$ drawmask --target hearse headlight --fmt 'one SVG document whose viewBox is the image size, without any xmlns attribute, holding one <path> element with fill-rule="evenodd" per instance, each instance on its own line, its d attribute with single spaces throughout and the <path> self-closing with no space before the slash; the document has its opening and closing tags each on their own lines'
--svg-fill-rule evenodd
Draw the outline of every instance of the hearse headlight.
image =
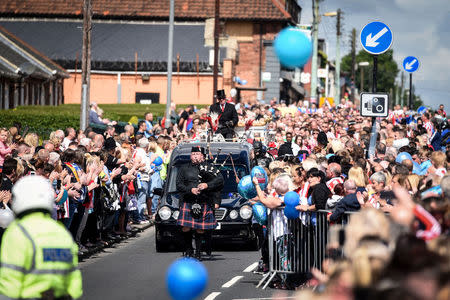
<svg viewBox="0 0 450 300">
<path fill-rule="evenodd" d="M 239 213 L 241 218 L 245 220 L 250 219 L 252 215 L 252 210 L 250 206 L 246 205 L 245 205 L 241 207 Z"/>
<path fill-rule="evenodd" d="M 234 220 L 235 219 L 239 216 L 239 213 L 235 210 L 231 210 L 233 211 L 230 211 L 229 217 Z"/>
<path fill-rule="evenodd" d="M 172 216 L 175 220 L 177 220 L 179 215 L 179 211 L 178 210 L 174 210 L 176 211 L 173 211 Z"/>
<path fill-rule="evenodd" d="M 169 207 L 165 206 L 164 206 L 160 208 L 158 212 L 159 217 L 164 221 L 169 219 L 171 217 L 172 213 L 171 209 Z"/>
</svg>

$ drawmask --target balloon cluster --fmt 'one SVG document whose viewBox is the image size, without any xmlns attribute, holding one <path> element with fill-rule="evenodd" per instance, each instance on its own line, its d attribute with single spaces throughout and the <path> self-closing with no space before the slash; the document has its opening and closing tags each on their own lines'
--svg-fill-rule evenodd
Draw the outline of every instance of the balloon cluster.
<svg viewBox="0 0 450 300">
<path fill-rule="evenodd" d="M 251 199 L 256 197 L 257 195 L 256 189 L 253 183 L 253 178 L 256 177 L 261 190 L 266 190 L 268 183 L 268 178 L 267 174 L 263 168 L 259 166 L 256 166 L 251 170 L 250 175 L 247 175 L 240 179 L 237 189 L 239 194 L 245 199 Z"/>
<path fill-rule="evenodd" d="M 299 217 L 299 212 L 296 208 L 296 206 L 300 204 L 300 199 L 299 195 L 295 192 L 293 191 L 289 191 L 291 192 L 286 193 L 284 197 L 284 201 L 285 205 L 284 212 L 285 216 L 289 219 L 295 219 Z"/>
<path fill-rule="evenodd" d="M 257 193 L 255 187 L 252 182 L 251 175 L 247 175 L 240 179 L 237 189 L 238 189 L 238 193 L 245 199 L 251 199 L 256 197 Z"/>
<path fill-rule="evenodd" d="M 192 300 L 198 297 L 204 290 L 208 281 L 208 273 L 204 265 L 197 260 L 192 258 L 180 258 L 171 264 L 168 269 L 166 276 L 166 283 L 169 294 L 175 300 Z"/>
</svg>

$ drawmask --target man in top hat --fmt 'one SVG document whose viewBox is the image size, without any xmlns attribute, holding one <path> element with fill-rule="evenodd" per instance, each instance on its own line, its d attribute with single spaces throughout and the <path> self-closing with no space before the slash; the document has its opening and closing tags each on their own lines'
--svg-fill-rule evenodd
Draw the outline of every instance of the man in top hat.
<svg viewBox="0 0 450 300">
<path fill-rule="evenodd" d="M 218 90 L 216 95 L 218 100 L 218 102 L 210 106 L 210 113 L 216 113 L 220 116 L 219 119 L 218 130 L 215 132 L 222 134 L 224 138 L 228 139 L 233 138 L 234 132 L 234 128 L 238 122 L 238 116 L 235 108 L 233 104 L 227 103 L 225 94 L 224 90 Z"/>
<path fill-rule="evenodd" d="M 181 198 L 180 207 L 180 213 L 177 221 L 177 225 L 182 226 L 182 232 L 185 249 L 184 256 L 193 256 L 192 241 L 192 231 L 195 231 L 195 244 L 196 246 L 195 257 L 201 259 L 201 250 L 202 241 L 205 240 L 205 250 L 208 256 L 211 256 L 211 231 L 216 227 L 217 223 L 214 215 L 213 208 L 217 203 L 217 192 L 222 190 L 224 183 L 223 177 L 218 169 L 212 164 L 205 161 L 205 148 L 198 146 L 194 146 L 191 150 L 190 162 L 181 167 L 177 175 L 176 184 L 177 190 L 180 194 Z"/>
</svg>

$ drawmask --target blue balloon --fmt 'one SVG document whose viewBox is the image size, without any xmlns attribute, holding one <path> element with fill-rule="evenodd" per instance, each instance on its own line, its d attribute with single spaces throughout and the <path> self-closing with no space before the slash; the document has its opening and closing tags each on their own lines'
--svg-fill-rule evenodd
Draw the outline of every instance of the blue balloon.
<svg viewBox="0 0 450 300">
<path fill-rule="evenodd" d="M 427 111 L 427 107 L 423 106 L 420 106 L 417 110 L 417 112 L 418 114 L 422 114 L 426 112 Z"/>
<path fill-rule="evenodd" d="M 294 219 L 299 218 L 299 211 L 294 208 L 296 207 L 292 206 L 285 206 L 284 211 L 285 216 L 289 219 Z"/>
<path fill-rule="evenodd" d="M 239 194 L 246 199 L 250 199 L 254 198 L 258 195 L 254 186 L 250 175 L 247 175 L 240 179 L 237 189 Z"/>
<path fill-rule="evenodd" d="M 179 258 L 169 266 L 166 276 L 166 286 L 171 297 L 175 300 L 192 300 L 199 296 L 204 290 L 208 281 L 208 273 L 204 265 L 197 260 L 192 258 Z"/>
<path fill-rule="evenodd" d="M 159 155 L 158 158 L 157 156 L 153 162 L 153 163 L 155 166 L 159 166 L 164 163 L 163 162 L 163 161 L 161 157 Z"/>
<path fill-rule="evenodd" d="M 264 225 L 267 223 L 267 209 L 262 203 L 258 202 L 254 204 L 252 208 L 254 218 L 259 224 Z"/>
<path fill-rule="evenodd" d="M 412 159 L 411 155 L 407 152 L 402 152 L 398 154 L 396 158 L 396 162 L 398 163 L 402 163 L 402 161 L 407 159 L 412 160 Z"/>
<path fill-rule="evenodd" d="M 283 29 L 275 38 L 274 45 L 275 52 L 279 59 L 282 65 L 289 68 L 302 67 L 307 63 L 311 55 L 312 51 L 312 43 L 310 39 L 301 30 L 291 27 Z"/>
<path fill-rule="evenodd" d="M 260 166 L 255 166 L 251 171 L 251 175 L 252 181 L 255 176 L 258 180 L 259 185 L 261 189 L 261 190 L 265 190 L 268 184 L 268 177 L 266 171 Z"/>
<path fill-rule="evenodd" d="M 294 207 L 298 205 L 299 205 L 300 201 L 300 197 L 299 197 L 298 193 L 294 192 L 295 191 L 291 191 L 287 193 L 286 193 L 284 197 L 284 202 L 286 206 L 289 206 Z"/>
</svg>

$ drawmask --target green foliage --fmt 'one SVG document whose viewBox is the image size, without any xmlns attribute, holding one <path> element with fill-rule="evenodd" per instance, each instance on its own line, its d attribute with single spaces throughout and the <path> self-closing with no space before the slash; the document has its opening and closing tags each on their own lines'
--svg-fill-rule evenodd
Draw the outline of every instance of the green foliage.
<svg viewBox="0 0 450 300">
<path fill-rule="evenodd" d="M 48 137 L 51 131 L 58 129 L 64 129 L 68 127 L 79 128 L 80 118 L 80 104 L 67 104 L 55 107 L 53 106 L 22 106 L 11 110 L 1 111 L 0 116 L 0 127 L 10 127 L 19 124 L 23 128 L 28 127 L 30 132 L 34 132 L 43 137 Z M 113 120 L 125 122 L 129 121 L 131 117 L 136 116 L 141 119 L 143 118 L 145 113 L 149 112 L 153 113 L 155 118 L 164 116 L 165 110 L 165 104 L 151 104 L 147 105 L 135 104 L 108 104 L 106 105 L 99 105 L 104 112 L 104 117 Z M 177 105 L 177 109 L 186 107 L 188 105 Z M 197 108 L 205 107 L 207 105 L 197 105 Z"/>
<path fill-rule="evenodd" d="M 399 71 L 398 65 L 393 58 L 393 50 L 388 50 L 388 51 L 378 56 L 377 87 L 377 91 L 389 93 L 390 89 L 395 87 L 395 79 Z M 356 56 L 356 63 L 363 62 L 369 62 L 369 66 L 363 67 L 358 66 L 355 79 L 357 88 L 360 88 L 361 75 L 360 71 L 364 71 L 364 77 L 363 88 L 366 92 L 372 90 L 373 56 L 362 49 Z M 341 69 L 344 72 L 351 73 L 351 53 L 342 58 Z"/>
</svg>

